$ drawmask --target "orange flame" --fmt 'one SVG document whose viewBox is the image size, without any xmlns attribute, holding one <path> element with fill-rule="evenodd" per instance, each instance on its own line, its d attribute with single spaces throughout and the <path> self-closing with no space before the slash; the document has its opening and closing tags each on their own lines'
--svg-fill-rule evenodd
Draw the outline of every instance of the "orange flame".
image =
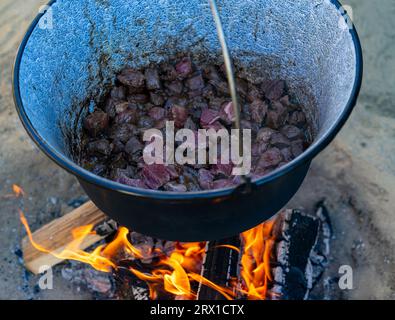
<svg viewBox="0 0 395 320">
<path fill-rule="evenodd" d="M 273 219 L 252 229 L 241 234 L 244 246 L 243 254 L 241 260 L 241 276 L 244 282 L 245 289 L 240 289 L 243 294 L 247 295 L 248 299 L 255 300 L 262 300 L 266 299 L 268 286 L 268 282 L 273 280 L 270 269 L 270 255 L 272 251 L 274 240 L 271 233 L 274 223 Z"/>
<path fill-rule="evenodd" d="M 12 188 L 14 193 L 17 197 L 24 196 L 25 194 L 22 188 L 19 186 L 15 184 L 13 184 Z"/>
<path fill-rule="evenodd" d="M 124 227 L 120 227 L 112 242 L 100 245 L 90 253 L 81 249 L 82 244 L 87 236 L 95 233 L 93 225 L 82 226 L 72 230 L 72 240 L 61 252 L 53 252 L 35 242 L 26 218 L 20 209 L 20 219 L 26 230 L 29 239 L 33 247 L 39 251 L 52 255 L 61 260 L 73 260 L 82 262 L 90 265 L 97 270 L 104 272 L 110 272 L 118 268 L 117 263 L 120 253 L 125 253 L 135 259 L 147 260 L 157 257 L 156 268 L 150 273 L 145 273 L 130 266 L 129 270 L 140 279 L 146 282 L 149 288 L 151 299 L 157 299 L 160 291 L 165 291 L 174 295 L 179 299 L 197 299 L 197 293 L 193 290 L 191 282 L 197 282 L 218 292 L 229 300 L 236 298 L 236 292 L 252 300 L 262 300 L 267 298 L 268 285 L 272 279 L 270 268 L 270 260 L 274 242 L 272 232 L 274 221 L 269 221 L 241 234 L 243 245 L 243 250 L 231 245 L 226 244 L 217 246 L 213 249 L 226 248 L 231 249 L 241 254 L 241 269 L 240 274 L 243 281 L 241 287 L 238 279 L 231 279 L 229 287 L 222 287 L 207 279 L 199 274 L 202 268 L 206 247 L 206 242 L 184 243 L 176 243 L 175 247 L 170 253 L 166 253 L 159 249 L 142 250 L 132 244 L 128 238 L 130 231 Z M 14 184 L 13 191 L 17 197 L 25 195 L 22 188 Z"/>
<path fill-rule="evenodd" d="M 30 241 L 34 248 L 41 252 L 47 253 L 52 255 L 59 259 L 64 260 L 73 260 L 80 261 L 86 263 L 90 265 L 97 270 L 104 272 L 110 272 L 112 268 L 116 268 L 116 264 L 106 257 L 101 255 L 104 245 L 98 246 L 93 252 L 89 253 L 80 249 L 81 243 L 83 242 L 87 235 L 92 234 L 93 225 L 89 225 L 76 228 L 72 232 L 73 240 L 60 252 L 54 252 L 47 249 L 36 243 L 33 238 L 30 228 L 27 222 L 26 218 L 21 210 L 19 210 L 20 215 L 20 219 L 25 228 L 28 235 Z"/>
<path fill-rule="evenodd" d="M 89 225 L 76 228 L 72 232 L 73 240 L 60 252 L 54 252 L 47 249 L 34 241 L 33 236 L 27 221 L 22 211 L 19 211 L 20 215 L 20 219 L 25 228 L 30 241 L 34 248 L 42 252 L 50 254 L 61 260 L 73 260 L 82 262 L 90 265 L 97 270 L 104 272 L 110 272 L 118 267 L 116 261 L 119 253 L 123 251 L 131 255 L 136 259 L 149 259 L 153 257 L 153 253 L 156 253 L 159 257 L 158 268 L 148 274 L 131 267 L 130 271 L 140 279 L 147 282 L 150 292 L 150 298 L 155 300 L 158 296 L 158 292 L 162 289 L 182 299 L 197 299 L 197 294 L 192 290 L 191 281 L 196 281 L 208 286 L 218 291 L 229 299 L 233 299 L 232 290 L 220 287 L 196 273 L 201 269 L 206 246 L 206 242 L 186 243 L 177 243 L 175 248 L 168 256 L 157 248 L 156 252 L 143 252 L 131 244 L 128 238 L 129 230 L 123 227 L 119 228 L 117 234 L 111 243 L 98 246 L 94 251 L 89 253 L 79 248 L 88 234 L 94 234 L 93 225 Z"/>
</svg>

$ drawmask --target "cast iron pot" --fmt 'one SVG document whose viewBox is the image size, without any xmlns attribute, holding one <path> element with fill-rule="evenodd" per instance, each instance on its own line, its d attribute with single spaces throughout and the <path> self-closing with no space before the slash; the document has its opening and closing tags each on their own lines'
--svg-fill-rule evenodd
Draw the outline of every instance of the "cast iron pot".
<svg viewBox="0 0 395 320">
<path fill-rule="evenodd" d="M 168 240 L 197 241 L 223 238 L 240 233 L 268 219 L 284 207 L 297 191 L 306 176 L 311 160 L 331 142 L 347 120 L 356 102 L 362 80 L 362 53 L 357 33 L 337 1 L 311 0 L 288 1 L 278 0 L 260 0 L 252 1 L 236 0 L 218 1 L 232 55 L 237 66 L 246 68 L 255 78 L 282 79 L 288 81 L 290 91 L 304 107 L 309 119 L 315 126 L 315 141 L 309 149 L 290 163 L 253 183 L 250 191 L 245 186 L 211 191 L 184 193 L 173 193 L 138 189 L 116 183 L 92 174 L 78 165 L 70 153 L 70 146 L 78 142 L 82 118 L 97 104 L 120 70 L 125 66 L 142 67 L 152 62 L 160 62 L 180 52 L 189 52 L 196 59 L 220 59 L 221 52 L 208 4 L 205 0 L 159 1 L 146 0 L 136 1 L 113 0 L 105 1 L 86 0 L 82 1 L 51 1 L 46 11 L 35 19 L 23 40 L 16 59 L 14 74 L 14 93 L 16 105 L 22 123 L 39 148 L 59 165 L 77 177 L 81 185 L 91 199 L 103 212 L 123 225 L 144 234 Z"/>
</svg>

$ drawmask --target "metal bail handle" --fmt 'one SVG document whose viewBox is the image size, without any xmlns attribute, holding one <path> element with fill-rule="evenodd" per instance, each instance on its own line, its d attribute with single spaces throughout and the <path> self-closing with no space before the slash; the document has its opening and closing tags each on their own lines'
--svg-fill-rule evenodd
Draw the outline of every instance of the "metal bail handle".
<svg viewBox="0 0 395 320">
<path fill-rule="evenodd" d="M 234 110 L 235 118 L 234 124 L 235 128 L 239 130 L 239 148 L 242 156 L 244 155 L 241 122 L 240 120 L 241 116 L 240 105 L 238 100 L 236 88 L 236 84 L 232 62 L 225 35 L 216 0 L 209 0 L 210 6 L 216 27 L 218 36 L 221 46 L 223 55 L 227 78 L 228 82 Z M 252 189 L 251 184 L 251 179 L 243 174 L 242 179 L 244 180 L 244 184 L 240 185 L 237 189 L 242 189 L 248 191 L 246 192 L 251 192 Z"/>
</svg>

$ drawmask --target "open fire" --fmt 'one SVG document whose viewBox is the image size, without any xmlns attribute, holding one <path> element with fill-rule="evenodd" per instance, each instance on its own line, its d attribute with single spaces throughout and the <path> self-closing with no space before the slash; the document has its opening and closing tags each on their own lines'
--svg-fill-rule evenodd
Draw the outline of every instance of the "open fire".
<svg viewBox="0 0 395 320">
<path fill-rule="evenodd" d="M 197 299 L 197 294 L 192 288 L 192 283 L 196 282 L 209 287 L 219 292 L 227 299 L 234 299 L 240 294 L 245 296 L 249 299 L 265 299 L 268 282 L 271 278 L 269 265 L 270 250 L 272 241 L 270 234 L 272 223 L 268 222 L 242 234 L 243 244 L 241 263 L 241 274 L 243 282 L 240 286 L 235 280 L 230 287 L 221 287 L 200 274 L 206 249 L 206 242 L 186 243 L 176 243 L 174 248 L 169 254 L 157 248 L 144 250 L 132 244 L 128 238 L 129 230 L 123 227 L 119 228 L 115 237 L 110 243 L 100 245 L 91 252 L 81 250 L 80 246 L 88 234 L 95 233 L 93 225 L 82 226 L 73 230 L 73 239 L 62 252 L 52 252 L 34 241 L 29 225 L 22 211 L 20 211 L 20 218 L 26 230 L 32 245 L 39 251 L 51 254 L 62 260 L 74 260 L 89 264 L 97 270 L 104 272 L 111 272 L 118 268 L 117 262 L 121 256 L 128 256 L 132 259 L 138 259 L 142 261 L 153 260 L 154 269 L 150 273 L 129 266 L 129 271 L 149 285 L 151 299 L 156 299 L 161 289 L 181 299 Z M 235 250 L 240 250 L 230 245 L 216 247 L 216 251 L 226 247 Z"/>
<path fill-rule="evenodd" d="M 145 283 L 149 290 L 149 299 L 168 299 L 193 300 L 201 298 L 201 287 L 205 287 L 228 300 L 241 299 L 258 300 L 284 298 L 284 292 L 292 286 L 292 279 L 279 291 L 275 287 L 287 278 L 283 270 L 289 269 L 289 265 L 284 265 L 279 268 L 282 254 L 288 259 L 293 254 L 290 250 L 289 238 L 294 237 L 296 241 L 300 240 L 307 241 L 306 252 L 296 252 L 297 256 L 306 256 L 306 271 L 310 254 L 316 242 L 318 226 L 317 221 L 311 218 L 307 218 L 295 211 L 289 216 L 283 212 L 272 219 L 240 235 L 237 246 L 226 242 L 199 242 L 189 243 L 158 241 L 162 245 L 154 245 L 135 240 L 134 233 L 123 227 L 119 227 L 113 237 L 105 243 L 98 245 L 92 250 L 82 250 L 83 244 L 88 236 L 96 235 L 95 225 L 91 224 L 74 228 L 72 232 L 72 240 L 61 250 L 53 251 L 36 242 L 23 212 L 19 209 L 20 219 L 26 230 L 31 245 L 40 252 L 51 255 L 61 260 L 73 260 L 87 264 L 101 272 L 115 274 L 127 274 L 131 277 L 136 277 Z M 205 267 L 205 263 L 209 254 L 216 256 L 220 249 L 235 253 L 238 258 L 235 264 L 237 269 L 236 276 L 228 274 L 226 283 L 213 278 L 217 275 L 208 273 Z M 304 231 L 297 230 L 292 232 L 286 231 L 285 225 L 294 225 L 298 223 L 306 226 L 313 231 L 311 239 L 303 237 Z M 14 186 L 13 191 L 17 197 L 23 197 L 24 193 L 20 187 Z M 224 269 L 228 268 L 225 261 Z"/>
</svg>

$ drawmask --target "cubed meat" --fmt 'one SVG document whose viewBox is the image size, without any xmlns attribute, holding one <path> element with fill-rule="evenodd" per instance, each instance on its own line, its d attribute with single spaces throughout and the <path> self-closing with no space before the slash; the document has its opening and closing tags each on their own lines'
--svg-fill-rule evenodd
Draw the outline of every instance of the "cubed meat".
<svg viewBox="0 0 395 320">
<path fill-rule="evenodd" d="M 102 139 L 88 143 L 87 148 L 88 154 L 93 155 L 104 156 L 108 156 L 110 155 L 112 151 L 112 147 L 109 141 L 105 139 Z"/>
<path fill-rule="evenodd" d="M 181 81 L 175 80 L 176 81 L 169 82 L 165 82 L 165 86 L 167 90 L 167 93 L 172 96 L 181 94 L 183 91 L 183 84 Z"/>
<path fill-rule="evenodd" d="M 153 164 L 151 165 L 147 165 L 142 169 L 141 176 L 143 182 L 151 189 L 156 190 L 158 189 L 170 181 L 170 175 L 168 171 L 164 165 L 158 164 Z"/>
<path fill-rule="evenodd" d="M 117 77 L 120 82 L 125 85 L 134 88 L 139 88 L 144 87 L 145 82 L 145 78 L 142 72 L 133 69 L 127 68 L 122 71 L 120 75 Z"/>
<path fill-rule="evenodd" d="M 163 95 L 159 93 L 151 92 L 150 93 L 150 100 L 153 105 L 158 106 L 163 106 L 165 99 Z"/>
<path fill-rule="evenodd" d="M 291 141 L 286 137 L 282 134 L 278 132 L 276 132 L 271 136 L 271 140 L 270 141 L 271 145 L 280 149 L 290 147 L 291 143 Z"/>
<path fill-rule="evenodd" d="M 205 86 L 205 84 L 202 76 L 201 73 L 197 73 L 199 74 L 194 75 L 186 80 L 186 84 L 188 88 L 192 91 L 196 91 L 201 92 Z"/>
<path fill-rule="evenodd" d="M 146 86 L 148 90 L 157 90 L 161 89 L 161 81 L 159 76 L 159 72 L 157 68 L 149 68 L 145 70 L 145 74 Z"/>
<path fill-rule="evenodd" d="M 108 128 L 109 124 L 109 118 L 108 114 L 100 110 L 97 110 L 91 114 L 86 117 L 84 121 L 84 127 L 92 138 L 97 136 Z"/>
<path fill-rule="evenodd" d="M 164 185 L 164 189 L 167 191 L 176 192 L 187 192 L 187 187 L 185 185 L 174 182 L 170 182 Z"/>
<path fill-rule="evenodd" d="M 193 72 L 192 63 L 191 59 L 188 57 L 186 57 L 176 64 L 175 69 L 177 73 L 177 75 L 181 78 L 185 78 L 191 74 Z"/>
<path fill-rule="evenodd" d="M 233 103 L 233 102 L 229 101 L 231 102 L 224 103 L 221 108 L 220 115 L 221 120 L 225 122 L 227 124 L 232 124 L 236 119 Z"/>
<path fill-rule="evenodd" d="M 202 110 L 200 121 L 201 126 L 204 128 L 212 124 L 218 120 L 220 119 L 220 115 L 218 111 L 211 109 L 207 108 Z"/>
<path fill-rule="evenodd" d="M 131 156 L 142 151 L 143 147 L 143 145 L 136 137 L 132 137 L 126 144 L 124 149 L 125 153 Z"/>
<path fill-rule="evenodd" d="M 283 96 L 285 88 L 285 82 L 281 80 L 276 80 L 272 81 L 268 80 L 270 81 L 264 81 L 262 85 L 262 89 L 265 94 L 266 98 L 274 101 L 279 99 Z"/>
<path fill-rule="evenodd" d="M 250 107 L 251 119 L 255 122 L 259 124 L 261 124 L 265 118 L 266 115 L 268 110 L 268 106 L 264 101 L 260 100 L 255 100 L 251 103 Z"/>
<path fill-rule="evenodd" d="M 138 118 L 138 113 L 136 109 L 129 109 L 129 108 L 124 111 L 118 114 L 117 115 L 114 120 L 114 123 L 117 124 L 135 124 L 138 122 L 139 116 Z"/>
<path fill-rule="evenodd" d="M 148 188 L 146 184 L 140 179 L 134 179 L 130 178 L 125 175 L 123 175 L 121 176 L 115 180 L 116 182 L 133 187 L 138 188 L 146 189 Z"/>
<path fill-rule="evenodd" d="M 300 138 L 303 136 L 303 132 L 298 127 L 291 125 L 285 125 L 285 126 L 281 128 L 281 133 L 289 139 L 293 140 L 296 139 Z"/>
<path fill-rule="evenodd" d="M 208 170 L 204 169 L 200 169 L 198 173 L 198 179 L 200 187 L 204 190 L 208 190 L 212 189 L 212 184 L 214 179 L 214 175 Z"/>
<path fill-rule="evenodd" d="M 117 101 L 127 100 L 126 99 L 126 93 L 127 91 L 125 87 L 121 86 L 120 86 L 112 89 L 110 94 L 111 98 Z"/>
<path fill-rule="evenodd" d="M 262 154 L 259 160 L 257 165 L 257 169 L 261 170 L 262 169 L 266 169 L 277 166 L 283 159 L 281 152 L 278 148 L 271 148 Z"/>
<path fill-rule="evenodd" d="M 188 116 L 188 111 L 185 107 L 177 106 L 179 105 L 174 105 L 171 109 L 171 119 L 174 121 L 175 127 L 180 128 L 184 127 L 186 120 L 187 122 Z"/>
<path fill-rule="evenodd" d="M 164 108 L 158 107 L 154 107 L 150 109 L 149 114 L 150 117 L 155 120 L 158 121 L 166 117 L 166 110 Z"/>
</svg>

